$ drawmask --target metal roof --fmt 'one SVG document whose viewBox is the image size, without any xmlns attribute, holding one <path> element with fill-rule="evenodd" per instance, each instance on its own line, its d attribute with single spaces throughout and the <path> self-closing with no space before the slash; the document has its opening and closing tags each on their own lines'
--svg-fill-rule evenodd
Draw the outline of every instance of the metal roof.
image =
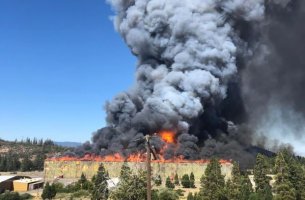
<svg viewBox="0 0 305 200">
<path fill-rule="evenodd" d="M 26 183 L 31 183 L 41 181 L 44 179 L 40 178 L 35 178 L 29 179 L 25 178 L 27 179 L 22 179 L 16 180 L 13 182 Z"/>
<path fill-rule="evenodd" d="M 17 176 L 12 175 L 14 176 L 0 176 L 0 183 L 13 178 Z"/>
</svg>

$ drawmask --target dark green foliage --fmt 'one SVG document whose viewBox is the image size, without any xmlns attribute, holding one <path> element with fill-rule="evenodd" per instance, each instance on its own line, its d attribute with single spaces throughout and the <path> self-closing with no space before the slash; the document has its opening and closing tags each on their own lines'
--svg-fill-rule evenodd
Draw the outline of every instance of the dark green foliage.
<svg viewBox="0 0 305 200">
<path fill-rule="evenodd" d="M 190 179 L 188 174 L 184 174 L 181 179 L 181 185 L 185 188 L 190 188 Z"/>
<path fill-rule="evenodd" d="M 267 172 L 269 171 L 268 166 L 265 159 L 265 156 L 258 154 L 256 159 L 256 163 L 254 169 L 254 179 L 256 186 L 256 191 L 261 199 L 262 200 L 272 199 L 271 185 L 270 187 L 269 183 L 271 178 L 267 176 Z"/>
<path fill-rule="evenodd" d="M 175 192 L 180 196 L 184 196 L 184 194 L 185 190 L 179 189 L 175 190 Z"/>
<path fill-rule="evenodd" d="M 0 200 L 23 200 L 31 198 L 28 196 L 22 196 L 22 198 L 19 194 L 19 193 L 7 191 L 3 193 L 0 196 Z"/>
<path fill-rule="evenodd" d="M 87 180 L 86 176 L 82 173 L 80 178 L 77 183 L 79 189 L 80 188 L 82 190 L 92 190 L 93 188 L 93 184 L 89 181 Z"/>
<path fill-rule="evenodd" d="M 150 199 L 155 200 L 159 200 L 158 191 L 159 190 L 154 190 L 153 188 L 152 193 L 152 198 Z"/>
<path fill-rule="evenodd" d="M 6 191 L 6 192 L 0 195 L 0 200 L 19 200 L 20 198 L 20 197 L 19 193 Z"/>
<path fill-rule="evenodd" d="M 159 193 L 159 200 L 177 200 L 179 199 L 179 195 L 174 191 L 169 189 L 162 189 L 164 190 L 160 190 Z"/>
<path fill-rule="evenodd" d="M 249 197 L 249 200 L 260 200 L 260 198 L 258 194 L 256 193 L 251 193 Z"/>
<path fill-rule="evenodd" d="M 124 162 L 124 163 L 121 168 L 120 175 L 120 180 L 125 180 L 129 178 L 130 178 L 130 176 L 132 173 L 130 168 L 127 163 L 128 162 Z"/>
<path fill-rule="evenodd" d="M 20 164 L 21 166 L 18 155 L 17 154 L 9 153 L 9 154 L 1 156 L 0 157 L 0 171 L 5 171 L 3 172 L 10 171 L 16 171 L 20 169 Z"/>
<path fill-rule="evenodd" d="M 175 184 L 173 183 L 172 182 L 169 176 L 168 178 L 167 176 L 165 186 L 170 189 L 174 189 L 175 188 Z"/>
<path fill-rule="evenodd" d="M 155 178 L 154 183 L 157 185 L 155 186 L 160 186 L 162 184 L 162 180 L 160 175 L 159 175 Z"/>
<path fill-rule="evenodd" d="M 269 184 L 265 184 L 263 188 L 264 189 L 262 189 L 258 191 L 257 192 L 258 196 L 260 200 L 272 200 L 273 198 L 271 187 Z"/>
<path fill-rule="evenodd" d="M 33 169 L 35 170 L 42 171 L 44 168 L 44 161 L 46 157 L 45 154 L 41 153 L 38 153 L 35 158 L 32 164 L 33 165 Z"/>
<path fill-rule="evenodd" d="M 227 195 L 228 199 L 233 200 L 239 200 L 241 199 L 242 189 L 242 178 L 240 172 L 238 163 L 234 162 L 233 163 L 232 176 L 231 180 L 228 181 L 226 185 L 227 189 Z"/>
<path fill-rule="evenodd" d="M 124 179 L 121 180 L 115 190 L 111 192 L 110 197 L 113 200 L 142 200 L 146 199 L 146 186 L 147 188 L 146 181 L 146 173 L 142 171 L 141 171 L 137 174 L 132 174 L 128 175 L 128 178 Z"/>
<path fill-rule="evenodd" d="M 60 193 L 61 192 L 65 192 L 65 188 L 63 183 L 58 182 L 54 182 L 53 185 L 55 188 L 56 192 Z"/>
<path fill-rule="evenodd" d="M 34 197 L 32 195 L 27 193 L 24 193 L 20 195 L 20 199 L 22 200 L 31 199 Z"/>
<path fill-rule="evenodd" d="M 89 197 L 90 196 L 90 192 L 86 190 L 79 190 L 75 192 L 71 195 L 72 198 L 83 199 L 80 197 Z"/>
<path fill-rule="evenodd" d="M 195 188 L 195 178 L 193 172 L 191 172 L 190 177 L 190 188 Z"/>
<path fill-rule="evenodd" d="M 178 186 L 180 185 L 178 175 L 176 172 L 174 179 L 174 184 Z"/>
<path fill-rule="evenodd" d="M 294 200 L 296 199 L 295 190 L 292 185 L 289 179 L 289 169 L 287 164 L 282 153 L 281 152 L 277 154 L 275 166 L 276 180 L 274 184 L 274 188 L 275 198 L 277 200 Z"/>
<path fill-rule="evenodd" d="M 67 193 L 72 193 L 76 192 L 81 189 L 79 184 L 76 182 L 77 183 L 72 183 L 63 188 L 64 189 L 60 192 Z"/>
<path fill-rule="evenodd" d="M 51 145 L 52 142 L 46 141 L 46 145 L 39 145 L 41 143 L 43 144 L 43 140 L 38 141 L 35 137 L 32 141 L 29 137 L 25 141 L 16 141 L 12 142 L 0 140 L 0 144 L 3 148 L 7 148 L 10 150 L 6 153 L 2 153 L 0 156 L 0 170 L 5 172 L 10 171 L 10 172 L 19 171 L 32 171 L 37 170 L 42 171 L 44 166 L 44 161 L 46 157 L 46 154 L 50 154 L 63 152 L 68 150 L 65 148 L 54 145 L 55 144 Z"/>
<path fill-rule="evenodd" d="M 41 194 L 42 199 L 53 199 L 56 195 L 57 191 L 56 193 L 56 189 L 55 185 L 52 184 L 51 186 L 49 183 L 50 182 L 47 182 L 43 190 L 42 195 Z"/>
<path fill-rule="evenodd" d="M 104 200 L 108 199 L 109 193 L 107 181 L 110 178 L 106 175 L 106 171 L 102 163 L 101 163 L 99 167 L 98 171 L 95 177 L 93 185 L 92 198 L 94 200 Z"/>
<path fill-rule="evenodd" d="M 21 164 L 21 171 L 26 172 L 24 171 L 29 171 L 33 170 L 33 163 L 28 156 L 25 156 L 22 161 Z"/>
<path fill-rule="evenodd" d="M 241 189 L 240 200 L 248 200 L 250 196 L 253 192 L 253 190 L 252 185 L 248 176 L 246 175 L 241 177 Z"/>
<path fill-rule="evenodd" d="M 305 180 L 304 167 L 303 169 L 305 159 L 300 157 L 296 157 L 292 154 L 290 149 L 286 148 L 284 148 L 279 152 L 284 158 L 288 167 L 289 180 L 295 190 L 296 194 L 296 199 L 299 200 L 305 200 Z"/>
<path fill-rule="evenodd" d="M 218 160 L 219 159 L 212 158 L 214 159 L 211 159 L 209 164 L 208 164 L 204 174 L 201 179 L 201 183 L 200 194 L 202 200 L 219 200 L 224 199 L 224 194 L 225 182 L 224 177 L 221 173 L 221 166 Z"/>
<path fill-rule="evenodd" d="M 187 200 L 194 200 L 194 198 L 193 193 L 190 192 L 187 197 Z"/>
<path fill-rule="evenodd" d="M 200 197 L 199 193 L 194 193 L 194 200 L 202 200 L 201 195 Z"/>
</svg>

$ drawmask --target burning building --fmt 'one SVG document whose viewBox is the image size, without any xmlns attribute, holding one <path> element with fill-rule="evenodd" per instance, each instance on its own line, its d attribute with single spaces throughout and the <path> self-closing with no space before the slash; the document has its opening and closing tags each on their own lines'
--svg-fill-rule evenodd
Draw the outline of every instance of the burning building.
<svg viewBox="0 0 305 200">
<path fill-rule="evenodd" d="M 146 163 L 141 156 L 132 156 L 128 158 L 124 158 L 118 154 L 110 156 L 100 157 L 85 156 L 84 158 L 68 157 L 52 158 L 45 161 L 45 180 L 53 180 L 57 177 L 62 177 L 66 179 L 70 179 L 75 180 L 79 179 L 83 172 L 87 178 L 92 178 L 97 172 L 100 163 L 102 163 L 109 174 L 110 178 L 115 178 L 120 176 L 120 170 L 125 160 L 132 171 L 136 172 L 141 169 L 146 171 Z M 208 162 L 208 160 L 199 160 L 193 161 L 180 159 L 176 159 L 168 160 L 158 160 L 152 161 L 151 165 L 152 169 L 152 176 L 155 177 L 159 175 L 164 178 L 165 177 L 174 177 L 176 173 L 180 176 L 193 172 L 197 182 L 198 182 L 204 173 Z M 222 173 L 226 179 L 231 177 L 232 165 L 231 161 L 221 160 L 220 161 L 222 168 Z"/>
<path fill-rule="evenodd" d="M 82 173 L 86 175 L 87 178 L 92 178 L 97 172 L 100 164 L 102 163 L 111 178 L 116 178 L 120 176 L 120 170 L 124 162 L 126 162 L 133 172 L 137 173 L 138 170 L 147 170 L 147 160 L 146 155 L 139 153 L 123 157 L 120 153 L 113 154 L 104 156 L 88 154 L 82 157 L 71 156 L 71 155 L 50 158 L 45 161 L 44 174 L 46 180 L 53 180 L 58 177 L 75 180 L 80 178 Z M 204 172 L 210 160 L 187 160 L 182 157 L 173 157 L 170 159 L 165 159 L 163 150 L 161 150 L 159 154 L 156 154 L 154 147 L 150 145 L 154 159 L 156 160 L 151 160 L 152 175 L 156 177 L 159 175 L 162 177 L 174 177 L 176 173 L 181 176 L 193 172 L 198 183 Z M 174 147 L 177 145 L 174 139 L 174 133 L 167 131 L 163 131 L 159 135 L 165 143 L 164 149 L 169 148 L 166 146 L 170 145 Z M 230 178 L 233 165 L 231 161 L 224 160 L 220 160 L 222 173 L 226 179 Z"/>
<path fill-rule="evenodd" d="M 94 133 L 92 140 L 69 154 L 81 158 L 88 154 L 104 157 L 116 155 L 126 158 L 131 156 L 145 153 L 145 146 L 142 140 L 143 136 L 158 133 L 150 140 L 156 152 L 162 155 L 165 161 L 181 157 L 189 161 L 207 159 L 213 156 L 228 160 L 233 159 L 244 165 L 250 164 L 255 155 L 248 151 L 253 143 L 253 136 L 259 132 L 268 133 L 268 125 L 277 127 L 273 130 L 281 130 L 283 120 L 287 126 L 283 130 L 293 133 L 302 132 L 305 128 L 301 125 L 304 121 L 304 95 L 303 88 L 305 77 L 304 69 L 305 57 L 299 54 L 304 51 L 301 40 L 304 27 L 299 25 L 305 17 L 305 2 L 300 0 L 278 0 L 274 1 L 264 0 L 194 0 L 190 1 L 172 0 L 107 0 L 113 7 L 116 14 L 113 18 L 115 27 L 138 60 L 135 85 L 130 89 L 115 96 L 112 101 L 105 103 L 107 125 Z M 58 173 L 52 171 L 50 165 L 60 165 L 60 169 L 73 164 L 74 169 L 96 169 L 97 161 L 57 161 L 48 160 L 46 166 L 48 178 Z M 176 165 L 165 162 L 163 166 Z M 67 176 L 79 176 L 78 171 L 75 175 L 67 174 Z M 284 48 L 289 47 L 289 52 Z"/>
</svg>

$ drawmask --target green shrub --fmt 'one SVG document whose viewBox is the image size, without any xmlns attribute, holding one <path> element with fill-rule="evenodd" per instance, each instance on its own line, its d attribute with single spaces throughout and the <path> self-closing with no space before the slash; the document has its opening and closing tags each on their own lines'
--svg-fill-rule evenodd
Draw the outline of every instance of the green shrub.
<svg viewBox="0 0 305 200">
<path fill-rule="evenodd" d="M 89 197 L 90 197 L 90 192 L 89 192 L 86 190 L 80 190 L 76 192 L 71 195 L 72 198 Z"/>
<path fill-rule="evenodd" d="M 159 200 L 177 200 L 179 199 L 179 195 L 174 191 L 170 189 L 162 189 L 164 190 L 160 190 L 159 193 Z"/>
<path fill-rule="evenodd" d="M 20 199 L 23 200 L 32 199 L 33 197 L 31 194 L 25 193 L 20 195 Z"/>
<path fill-rule="evenodd" d="M 185 190 L 180 189 L 176 189 L 178 190 L 175 190 L 178 195 L 180 196 L 184 196 L 184 194 Z"/>
<path fill-rule="evenodd" d="M 0 200 L 20 200 L 20 196 L 19 193 L 7 191 L 4 192 L 4 193 L 0 195 Z"/>
</svg>

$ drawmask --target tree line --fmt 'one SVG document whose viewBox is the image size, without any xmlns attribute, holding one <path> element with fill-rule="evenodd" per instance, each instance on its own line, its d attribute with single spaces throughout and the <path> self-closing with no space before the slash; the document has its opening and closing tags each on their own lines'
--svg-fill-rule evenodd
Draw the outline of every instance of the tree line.
<svg viewBox="0 0 305 200">
<path fill-rule="evenodd" d="M 13 142 L 6 142 L 4 146 L 9 146 L 10 150 L 6 153 L 0 154 L 0 171 L 4 172 L 27 171 L 39 171 L 43 170 L 44 166 L 44 161 L 49 153 L 59 152 L 64 151 L 64 148 L 59 146 L 55 145 L 53 141 L 48 139 L 46 140 L 40 139 L 40 140 L 28 138 L 20 141 L 16 140 Z"/>
<path fill-rule="evenodd" d="M 35 154 L 33 159 L 29 156 L 21 156 L 17 154 L 15 154 L 9 153 L 11 154 L 4 155 L 0 155 L 0 171 L 5 172 L 24 171 L 42 171 L 44 167 L 44 161 L 46 157 L 46 155 L 42 153 L 36 155 Z"/>
</svg>

